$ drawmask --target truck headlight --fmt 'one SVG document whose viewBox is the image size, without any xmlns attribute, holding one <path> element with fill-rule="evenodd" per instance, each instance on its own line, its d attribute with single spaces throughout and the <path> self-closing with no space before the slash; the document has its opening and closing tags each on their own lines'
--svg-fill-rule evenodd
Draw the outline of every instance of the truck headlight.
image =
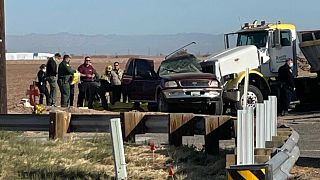
<svg viewBox="0 0 320 180">
<path fill-rule="evenodd" d="M 218 81 L 214 80 L 213 80 L 209 82 L 209 87 L 218 87 L 219 85 Z"/>
<path fill-rule="evenodd" d="M 174 81 L 169 81 L 165 82 L 164 86 L 167 87 L 177 87 L 178 86 L 176 82 Z"/>
</svg>

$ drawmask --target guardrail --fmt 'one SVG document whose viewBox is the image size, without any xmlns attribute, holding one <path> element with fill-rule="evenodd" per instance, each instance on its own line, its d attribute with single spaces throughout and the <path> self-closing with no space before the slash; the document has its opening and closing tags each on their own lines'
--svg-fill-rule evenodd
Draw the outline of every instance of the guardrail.
<svg viewBox="0 0 320 180">
<path fill-rule="evenodd" d="M 290 171 L 301 154 L 297 145 L 299 138 L 299 134 L 295 131 L 289 128 L 277 128 L 277 99 L 273 96 L 269 96 L 269 99 L 264 101 L 264 103 L 258 103 L 256 107 L 256 113 L 252 107 L 245 107 L 244 110 L 238 110 L 237 121 L 237 138 L 236 157 L 233 155 L 227 156 L 227 171 L 228 179 L 272 179 L 286 179 L 290 178 Z M 234 159 L 234 162 L 228 162 L 228 159 Z M 254 137 L 256 142 L 254 147 Z"/>
<path fill-rule="evenodd" d="M 300 151 L 298 146 L 297 145 L 299 139 L 299 135 L 296 131 L 292 130 L 292 134 L 291 135 L 287 140 L 285 144 L 280 148 L 276 150 L 276 155 L 273 156 L 266 164 L 267 164 L 271 165 L 272 169 L 273 179 L 287 179 L 291 177 L 290 175 L 290 171 L 298 159 L 300 155 Z"/>
<path fill-rule="evenodd" d="M 58 138 L 63 138 L 65 133 L 70 132 L 110 132 L 110 126 L 109 121 L 114 118 L 121 118 L 122 134 L 123 140 L 134 142 L 136 134 L 155 133 L 167 133 L 169 138 L 169 144 L 177 146 L 182 145 L 182 136 L 204 135 L 205 139 L 205 151 L 211 154 L 215 154 L 219 152 L 219 139 L 231 139 L 234 134 L 233 129 L 233 119 L 229 116 L 215 116 L 186 113 L 167 113 L 145 112 L 131 112 L 107 114 L 72 114 L 71 116 L 67 113 L 62 111 L 60 112 L 53 112 L 48 115 L 16 114 L 0 115 L 0 130 L 19 131 L 49 131 L 49 137 L 53 139 Z"/>
</svg>

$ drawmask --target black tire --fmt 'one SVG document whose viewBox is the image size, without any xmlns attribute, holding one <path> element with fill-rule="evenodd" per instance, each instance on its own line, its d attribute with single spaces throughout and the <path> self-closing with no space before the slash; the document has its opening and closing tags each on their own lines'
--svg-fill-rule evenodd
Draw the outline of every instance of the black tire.
<svg viewBox="0 0 320 180">
<path fill-rule="evenodd" d="M 258 103 L 262 103 L 263 101 L 263 95 L 260 90 L 256 87 L 252 85 L 249 85 L 248 88 L 248 106 L 255 107 L 256 105 L 254 104 Z M 242 85 L 240 88 L 240 101 L 236 103 L 236 109 L 239 110 L 243 109 L 242 104 L 244 91 L 244 87 Z M 250 98 L 251 97 L 253 98 Z"/>
<path fill-rule="evenodd" d="M 169 111 L 169 107 L 165 97 L 163 93 L 160 92 L 158 96 L 157 104 L 158 106 L 158 111 L 161 112 L 167 112 Z"/>
</svg>

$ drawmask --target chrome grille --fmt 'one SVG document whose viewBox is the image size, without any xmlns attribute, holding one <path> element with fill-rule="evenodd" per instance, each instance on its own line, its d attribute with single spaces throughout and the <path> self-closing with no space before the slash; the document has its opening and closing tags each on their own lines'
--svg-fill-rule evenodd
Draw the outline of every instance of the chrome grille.
<svg viewBox="0 0 320 180">
<path fill-rule="evenodd" d="M 208 87 L 210 81 L 208 80 L 182 80 L 184 81 L 180 81 L 181 86 L 184 87 Z"/>
</svg>

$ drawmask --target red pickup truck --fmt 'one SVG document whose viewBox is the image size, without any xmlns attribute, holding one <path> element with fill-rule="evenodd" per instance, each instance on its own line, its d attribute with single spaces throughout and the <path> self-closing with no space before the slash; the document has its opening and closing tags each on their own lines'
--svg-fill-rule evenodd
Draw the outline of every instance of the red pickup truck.
<svg viewBox="0 0 320 180">
<path fill-rule="evenodd" d="M 220 85 L 213 74 L 205 73 L 202 72 L 199 62 L 195 56 L 191 54 L 183 54 L 185 55 L 173 56 L 162 61 L 157 72 L 154 69 L 154 61 L 152 60 L 136 58 L 130 58 L 127 63 L 122 81 L 123 86 L 125 89 L 131 102 L 148 102 L 148 107 L 150 111 L 171 112 L 187 112 L 191 111 L 195 113 L 221 114 L 223 105 L 222 98 L 222 90 Z"/>
</svg>

